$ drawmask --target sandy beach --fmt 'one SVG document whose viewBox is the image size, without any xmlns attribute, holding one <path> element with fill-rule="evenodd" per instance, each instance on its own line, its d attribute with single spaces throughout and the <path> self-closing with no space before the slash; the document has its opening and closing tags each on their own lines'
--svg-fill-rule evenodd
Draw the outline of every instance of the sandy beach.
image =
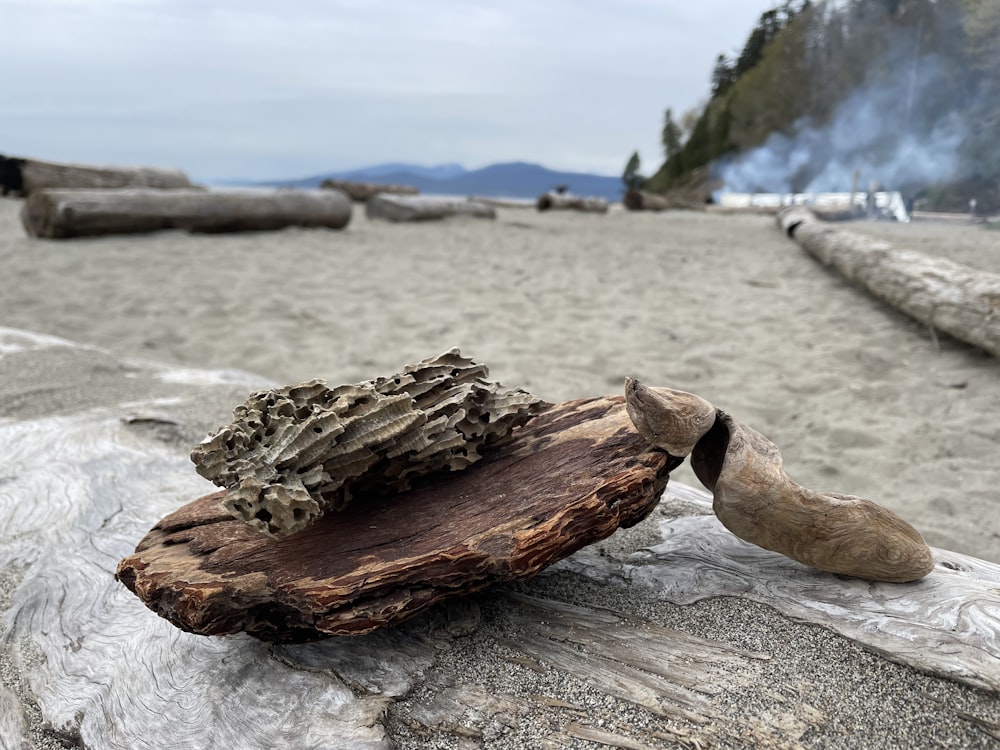
<svg viewBox="0 0 1000 750">
<path fill-rule="evenodd" d="M 10 510 L 0 548 L 0 747 L 153 748 L 152 736 L 179 747 L 445 749 L 748 747 L 993 748 L 1000 734 L 999 676 L 976 682 L 976 669 L 948 672 L 959 658 L 995 662 L 995 565 L 944 561 L 932 586 L 979 575 L 954 626 L 937 623 L 937 606 L 906 614 L 908 589 L 811 573 L 775 554 L 741 575 L 713 569 L 710 506 L 683 493 L 698 481 L 686 466 L 673 473 L 666 498 L 646 520 L 572 556 L 530 581 L 449 602 L 386 631 L 298 646 L 273 646 L 241 634 L 212 639 L 183 633 L 150 612 L 112 577 L 115 567 L 157 519 L 211 489 L 193 470 L 186 453 L 256 386 L 315 378 L 347 383 L 395 372 L 402 365 L 455 346 L 489 365 L 495 378 L 556 401 L 621 392 L 625 375 L 699 393 L 779 443 L 790 475 L 810 487 L 860 494 L 893 508 L 914 524 L 933 546 L 1000 562 L 996 455 L 1000 444 L 1000 362 L 970 347 L 930 333 L 819 265 L 777 230 L 771 217 L 695 213 L 580 215 L 501 209 L 498 219 L 399 225 L 369 222 L 358 209 L 348 230 L 193 236 L 178 232 L 69 241 L 30 241 L 19 229 L 16 200 L 0 200 L 0 268 L 4 268 L 0 345 L 0 500 Z M 851 227 L 988 269 L 1000 265 L 1000 233 L 974 226 L 879 225 Z M 694 690 L 680 684 L 696 642 L 723 656 L 699 665 Z M 920 673 L 921 647 L 946 668 Z M 681 571 L 683 543 L 703 551 Z M 882 657 L 887 651 L 914 651 L 901 665 Z"/>
<path fill-rule="evenodd" d="M 939 337 L 819 265 L 778 231 L 770 217 L 695 213 L 630 214 L 617 209 L 605 216 L 501 209 L 498 219 L 399 225 L 368 221 L 358 209 L 346 231 L 298 230 L 242 235 L 197 236 L 178 232 L 64 241 L 37 241 L 24 236 L 17 217 L 19 201 L 0 200 L 0 267 L 5 269 L 0 324 L 98 346 L 118 355 L 189 367 L 245 370 L 284 384 L 317 377 L 336 383 L 367 379 L 455 346 L 490 366 L 494 378 L 554 401 L 621 392 L 624 376 L 698 393 L 757 429 L 781 446 L 788 474 L 807 486 L 867 496 L 899 512 L 924 534 L 929 544 L 1000 562 L 1000 495 L 997 490 L 1000 437 L 1000 362 L 962 343 Z M 856 223 L 849 228 L 994 272 L 1000 271 L 1000 233 L 975 225 Z M 674 477 L 698 485 L 684 466 Z"/>
</svg>

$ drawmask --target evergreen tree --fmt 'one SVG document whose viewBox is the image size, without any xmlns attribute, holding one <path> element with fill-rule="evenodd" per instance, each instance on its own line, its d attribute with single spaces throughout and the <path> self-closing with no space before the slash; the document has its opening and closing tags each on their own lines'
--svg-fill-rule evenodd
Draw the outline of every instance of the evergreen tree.
<svg viewBox="0 0 1000 750">
<path fill-rule="evenodd" d="M 680 152 L 682 145 L 681 141 L 682 133 L 680 126 L 673 119 L 672 109 L 669 108 L 665 111 L 663 127 L 661 133 L 661 141 L 664 151 L 665 159 L 669 160 L 676 154 Z"/>
<path fill-rule="evenodd" d="M 640 158 L 638 152 L 635 150 L 628 160 L 622 175 L 622 181 L 626 190 L 636 190 L 640 188 L 644 179 L 639 173 L 641 166 Z"/>
</svg>

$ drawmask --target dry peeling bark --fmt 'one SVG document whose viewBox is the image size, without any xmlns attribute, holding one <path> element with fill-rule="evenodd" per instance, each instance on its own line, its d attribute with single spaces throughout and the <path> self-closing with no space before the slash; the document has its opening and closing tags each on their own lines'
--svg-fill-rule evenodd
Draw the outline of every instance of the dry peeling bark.
<svg viewBox="0 0 1000 750">
<path fill-rule="evenodd" d="M 1000 357 L 1000 275 L 978 270 L 943 258 L 934 257 L 913 251 L 893 248 L 889 243 L 831 227 L 819 221 L 807 209 L 795 208 L 782 212 L 778 217 L 779 226 L 804 249 L 825 265 L 834 267 L 847 277 L 865 287 L 874 295 L 933 329 L 939 330 Z"/>
<path fill-rule="evenodd" d="M 304 641 L 335 634 L 364 634 L 402 620 L 441 600 L 534 575 L 547 565 L 644 518 L 656 504 L 676 461 L 649 445 L 632 427 L 621 397 L 605 397 L 550 406 L 514 433 L 509 441 L 463 472 L 438 476 L 428 486 L 392 497 L 357 503 L 284 540 L 268 539 L 232 517 L 223 506 L 223 492 L 203 497 L 162 519 L 118 566 L 117 577 L 153 610 L 185 631 L 208 635 L 244 631 L 265 640 L 284 642 Z"/>
</svg>

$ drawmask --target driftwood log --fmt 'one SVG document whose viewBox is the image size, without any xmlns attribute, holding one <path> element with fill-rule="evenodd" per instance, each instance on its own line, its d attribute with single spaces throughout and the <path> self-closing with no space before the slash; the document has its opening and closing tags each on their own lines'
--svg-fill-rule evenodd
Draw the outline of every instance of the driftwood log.
<svg viewBox="0 0 1000 750">
<path fill-rule="evenodd" d="M 538 211 L 555 210 L 569 210 L 592 213 L 607 213 L 610 205 L 606 199 L 599 197 L 591 197 L 579 196 L 564 192 L 557 192 L 553 191 L 544 194 L 537 199 L 535 204 Z"/>
<path fill-rule="evenodd" d="M 628 190 L 623 197 L 623 204 L 626 209 L 633 211 L 661 211 L 678 207 L 671 202 L 666 196 L 646 191 L 636 190 Z"/>
<path fill-rule="evenodd" d="M 701 482 L 714 494 L 713 508 L 720 521 L 736 536 L 820 570 L 882 582 L 910 582 L 928 575 L 935 565 L 929 548 L 916 530 L 899 515 L 868 500 L 832 492 L 821 493 L 799 486 L 785 474 L 779 449 L 765 437 L 694 394 L 666 388 L 651 388 L 629 378 L 626 383 L 627 410 L 637 430 L 652 443 L 678 459 L 690 454 L 692 467 Z"/>
<path fill-rule="evenodd" d="M 402 620 L 442 600 L 533 575 L 547 565 L 644 518 L 657 503 L 674 462 L 631 429 L 622 398 L 610 397 L 552 405 L 515 432 L 509 441 L 463 472 L 439 476 L 425 487 L 395 496 L 360 501 L 335 515 L 329 515 L 302 532 L 276 542 L 233 518 L 223 504 L 224 492 L 203 497 L 162 519 L 118 566 L 117 577 L 149 607 L 185 631 L 209 635 L 244 631 L 265 640 L 284 642 L 312 640 L 326 635 L 367 633 Z"/>
<path fill-rule="evenodd" d="M 462 216 L 493 219 L 497 216 L 493 207 L 462 198 L 452 198 L 445 196 L 413 196 L 393 195 L 381 193 L 373 196 L 366 203 L 366 215 L 371 219 L 380 219 L 392 222 L 414 222 L 445 219 L 449 217 Z"/>
<path fill-rule="evenodd" d="M 587 741 L 623 748 L 674 746 L 791 748 L 856 740 L 871 746 L 901 746 L 906 726 L 955 747 L 986 747 L 997 727 L 1000 680 L 1000 565 L 935 548 L 935 571 L 917 584 L 880 584 L 825 574 L 736 538 L 713 517 L 708 493 L 671 481 L 656 513 L 635 528 L 583 549 L 516 588 L 463 597 L 373 634 L 297 645 L 270 645 L 242 635 L 208 638 L 185 633 L 152 613 L 113 579 L 116 564 L 157 520 L 212 486 L 190 469 L 188 442 L 224 418 L 232 403 L 267 382 L 223 373 L 130 362 L 67 341 L 0 328 L 0 377 L 21 396 L 0 401 L 0 506 L 5 510 L 0 542 L 0 747 L 68 746 L 122 750 L 146 747 L 307 748 L 378 750 L 434 746 L 565 747 Z M 37 389 L 38 372 L 44 372 L 46 390 Z M 107 401 L 97 400 L 101 392 L 121 394 Z M 884 704 L 891 715 L 872 720 Z"/>
<path fill-rule="evenodd" d="M 127 188 L 175 189 L 182 188 L 192 188 L 192 183 L 183 171 L 148 167 L 104 166 L 48 162 L 0 155 L 0 194 L 28 195 L 38 190 L 50 188 L 94 189 Z"/>
<path fill-rule="evenodd" d="M 171 190 L 124 189 L 120 190 L 44 190 L 31 193 L 20 213 L 26 233 L 35 237 L 58 239 L 85 236 L 138 233 L 177 228 L 192 232 L 213 233 L 274 230 L 290 226 L 344 228 L 351 218 L 351 204 L 347 196 L 338 191 L 256 190 Z"/>
<path fill-rule="evenodd" d="M 817 220 L 812 213 L 804 209 L 790 209 L 779 214 L 778 223 L 784 232 L 823 264 L 835 268 L 848 278 L 863 286 L 874 295 L 926 325 L 1000 357 L 1000 275 L 979 270 L 948 260 L 908 250 L 894 248 L 891 244 L 859 234 L 833 228 Z"/>
<path fill-rule="evenodd" d="M 416 187 L 398 184 L 384 184 L 332 179 L 323 180 L 320 186 L 321 189 L 335 189 L 345 192 L 354 202 L 365 202 L 378 193 L 385 193 L 399 195 L 416 195 L 420 192 Z"/>
</svg>

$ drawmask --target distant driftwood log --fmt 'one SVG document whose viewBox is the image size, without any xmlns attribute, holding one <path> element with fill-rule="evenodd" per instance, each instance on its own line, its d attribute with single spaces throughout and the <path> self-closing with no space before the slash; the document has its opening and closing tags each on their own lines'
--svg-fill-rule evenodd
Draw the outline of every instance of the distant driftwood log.
<svg viewBox="0 0 1000 750">
<path fill-rule="evenodd" d="M 320 184 L 321 189 L 335 189 L 343 191 L 355 202 L 366 202 L 373 196 L 379 193 L 386 193 L 398 195 L 415 195 L 420 192 L 416 187 L 399 184 L 384 184 L 350 181 L 343 180 L 327 179 Z"/>
<path fill-rule="evenodd" d="M 183 171 L 146 167 L 112 166 L 102 166 L 47 162 L 0 155 L 0 194 L 12 193 L 27 196 L 38 190 L 49 188 L 135 188 L 168 189 L 191 188 L 192 184 Z"/>
<path fill-rule="evenodd" d="M 344 228 L 351 218 L 351 204 L 346 195 L 337 191 L 299 191 L 289 190 L 261 191 L 237 190 L 211 191 L 200 189 L 168 190 L 124 189 L 120 190 L 43 190 L 30 194 L 21 212 L 22 223 L 30 236 L 45 238 L 57 238 L 146 232 L 175 228 L 204 233 L 274 230 L 289 226 Z"/>
<path fill-rule="evenodd" d="M 572 210 L 581 212 L 600 213 L 606 213 L 610 206 L 605 198 L 578 196 L 563 192 L 549 192 L 537 198 L 536 205 L 537 211 L 556 210 Z"/>
<path fill-rule="evenodd" d="M 820 221 L 808 210 L 798 208 L 784 211 L 777 216 L 780 227 L 804 249 L 824 264 L 833 267 L 880 298 L 926 325 L 981 348 L 1000 358 L 1000 275 L 979 270 L 948 260 L 908 250 L 895 249 L 888 243 L 855 233 L 833 228 Z"/>
<path fill-rule="evenodd" d="M 645 191 L 635 190 L 628 190 L 623 197 L 623 203 L 626 209 L 633 211 L 661 211 L 677 207 L 665 196 Z"/>
<path fill-rule="evenodd" d="M 408 196 L 380 193 L 371 197 L 366 204 L 366 215 L 373 219 L 381 219 L 394 222 L 405 222 L 438 220 L 453 216 L 467 216 L 492 219 L 496 217 L 496 212 L 493 207 L 465 199 L 440 196 Z"/>
</svg>

